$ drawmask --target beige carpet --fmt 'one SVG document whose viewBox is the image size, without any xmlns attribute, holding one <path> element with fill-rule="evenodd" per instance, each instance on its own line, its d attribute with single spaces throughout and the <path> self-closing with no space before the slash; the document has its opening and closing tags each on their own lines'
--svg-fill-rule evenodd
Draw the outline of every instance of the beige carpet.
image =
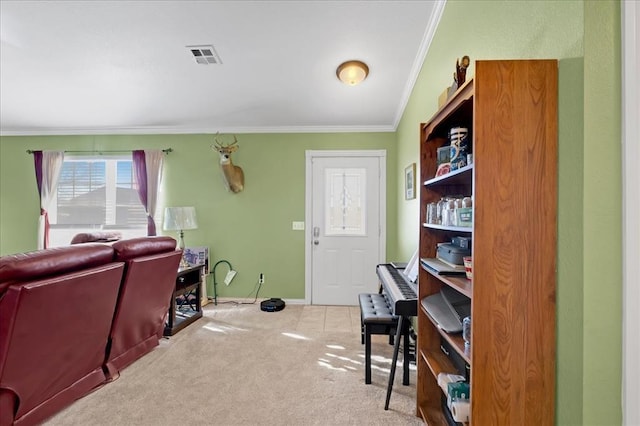
<svg viewBox="0 0 640 426">
<path fill-rule="evenodd" d="M 364 385 L 364 347 L 360 342 L 359 308 L 289 305 L 281 312 L 269 313 L 260 311 L 259 305 L 208 304 L 204 309 L 204 316 L 169 339 L 163 339 L 160 346 L 123 371 L 120 378 L 81 399 L 49 420 L 46 425 L 175 425 L 179 424 L 228 425 L 416 425 L 423 424 L 415 415 L 415 366 L 411 365 L 411 386 L 401 385 L 401 365 L 399 363 L 389 411 L 384 410 L 388 374 L 393 347 L 388 345 L 386 336 L 374 336 L 372 384 Z"/>
</svg>

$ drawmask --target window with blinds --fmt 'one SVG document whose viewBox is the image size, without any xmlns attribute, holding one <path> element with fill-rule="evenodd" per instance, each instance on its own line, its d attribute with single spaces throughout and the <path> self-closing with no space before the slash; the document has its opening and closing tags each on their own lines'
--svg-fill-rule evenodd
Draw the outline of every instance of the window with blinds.
<svg viewBox="0 0 640 426">
<path fill-rule="evenodd" d="M 139 199 L 133 173 L 133 164 L 130 156 L 101 158 L 69 158 L 64 161 L 53 206 L 49 211 L 51 227 L 50 236 L 51 245 L 67 245 L 75 233 L 99 230 L 113 230 L 121 232 L 125 236 L 130 237 L 146 235 L 147 220 L 145 211 Z"/>
</svg>

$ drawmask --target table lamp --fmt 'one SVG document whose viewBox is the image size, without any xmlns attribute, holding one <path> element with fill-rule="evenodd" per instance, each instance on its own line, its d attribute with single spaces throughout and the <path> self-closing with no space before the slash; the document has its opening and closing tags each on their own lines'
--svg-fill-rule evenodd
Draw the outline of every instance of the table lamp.
<svg viewBox="0 0 640 426">
<path fill-rule="evenodd" d="M 181 269 L 189 266 L 184 256 L 184 250 L 185 246 L 184 241 L 184 230 L 188 230 L 197 229 L 197 221 L 194 207 L 166 207 L 165 209 L 163 229 L 167 231 L 179 231 L 179 247 L 183 252 L 183 256 L 180 265 Z"/>
</svg>

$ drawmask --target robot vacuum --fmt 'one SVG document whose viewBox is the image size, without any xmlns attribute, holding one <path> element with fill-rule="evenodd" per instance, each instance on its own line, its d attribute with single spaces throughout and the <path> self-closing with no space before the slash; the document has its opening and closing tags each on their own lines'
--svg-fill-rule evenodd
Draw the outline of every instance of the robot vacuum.
<svg viewBox="0 0 640 426">
<path fill-rule="evenodd" d="M 283 310 L 285 307 L 285 303 L 282 299 L 278 298 L 273 298 L 262 301 L 260 304 L 261 310 L 267 312 L 274 312 Z"/>
</svg>

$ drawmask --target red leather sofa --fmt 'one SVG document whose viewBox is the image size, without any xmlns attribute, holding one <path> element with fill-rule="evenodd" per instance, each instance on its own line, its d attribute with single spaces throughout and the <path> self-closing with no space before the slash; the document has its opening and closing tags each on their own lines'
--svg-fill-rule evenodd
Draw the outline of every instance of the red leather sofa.
<svg viewBox="0 0 640 426">
<path fill-rule="evenodd" d="M 115 260 L 124 262 L 126 266 L 110 334 L 110 347 L 106 364 L 110 378 L 117 378 L 118 372 L 157 346 L 163 333 L 165 320 L 176 283 L 177 272 L 182 252 L 175 250 L 176 241 L 169 237 L 157 237 L 153 239 L 147 238 L 139 238 L 119 241 L 112 244 L 115 254 Z"/>
<path fill-rule="evenodd" d="M 182 251 L 175 251 L 176 241 L 169 237 L 147 237 L 133 240 L 121 240 L 114 244 L 88 243 L 0 257 L 0 426 L 38 424 L 94 389 L 113 379 L 117 372 L 153 349 L 161 336 Z"/>
<path fill-rule="evenodd" d="M 113 262 L 113 249 L 105 245 L 93 244 L 50 249 L 0 258 L 0 425 L 36 424 L 107 380 L 102 367 L 124 266 L 123 262 Z"/>
</svg>

